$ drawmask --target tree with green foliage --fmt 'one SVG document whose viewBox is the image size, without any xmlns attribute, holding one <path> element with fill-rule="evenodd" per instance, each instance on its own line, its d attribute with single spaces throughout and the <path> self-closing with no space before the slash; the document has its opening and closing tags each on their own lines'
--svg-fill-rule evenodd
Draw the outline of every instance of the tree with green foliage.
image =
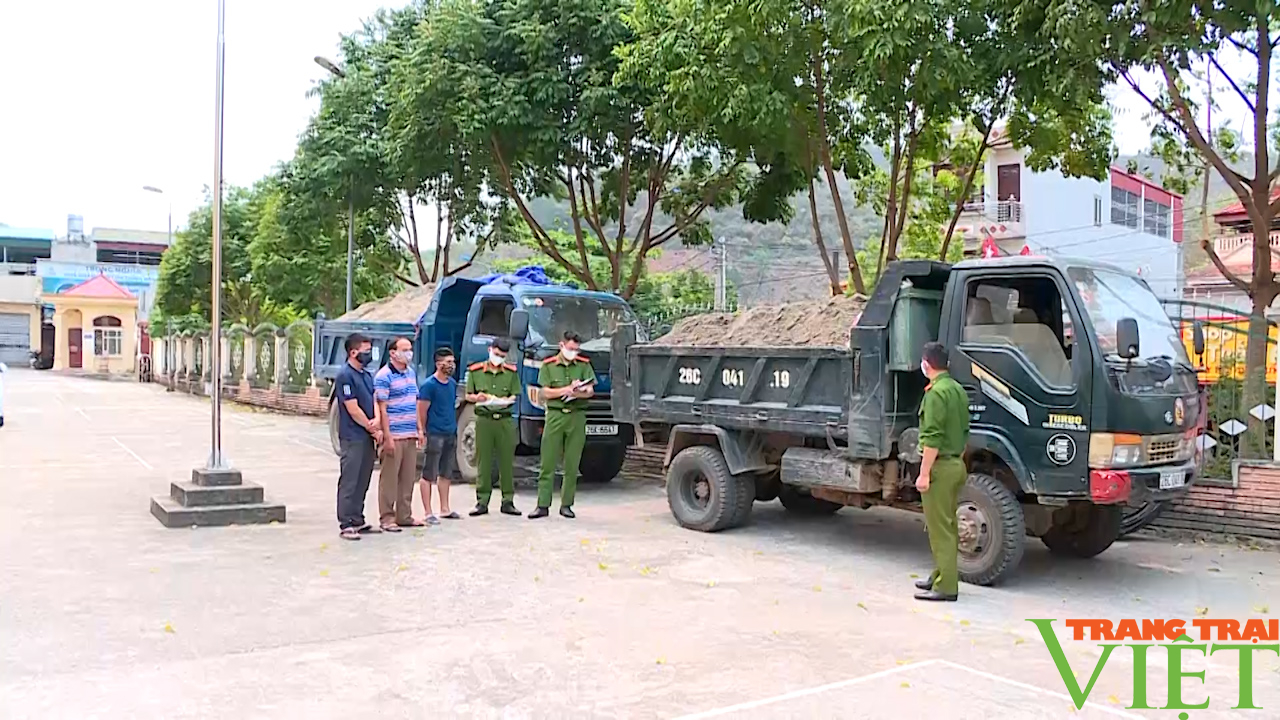
<svg viewBox="0 0 1280 720">
<path fill-rule="evenodd" d="M 1159 134 L 1187 144 L 1221 176 L 1243 207 L 1253 229 L 1252 272 L 1248 278 L 1240 277 L 1223 263 L 1208 237 L 1201 237 L 1201 247 L 1224 278 L 1252 299 L 1243 399 L 1245 409 L 1257 406 L 1265 395 L 1266 311 L 1280 294 L 1280 281 L 1275 274 L 1269 238 L 1280 203 L 1274 192 L 1280 168 L 1273 160 L 1280 148 L 1271 101 L 1273 55 L 1280 40 L 1280 10 L 1274 2 L 1227 3 L 1198 0 L 1134 0 L 1122 3 L 1063 3 L 1058 0 L 1006 1 L 1017 7 L 1017 19 L 1023 32 L 1036 39 L 1068 38 L 1076 54 L 1098 60 L 1084 79 L 1100 87 L 1115 80 L 1139 94 L 1160 121 Z M 1250 173 L 1231 168 L 1228 151 L 1199 115 L 1194 98 L 1187 92 L 1196 72 L 1203 72 L 1238 98 L 1249 118 L 1242 143 L 1252 151 L 1254 163 Z M 1251 419 L 1249 449 L 1261 454 L 1264 423 Z"/>
<path fill-rule="evenodd" d="M 514 205 L 539 249 L 588 288 L 611 290 L 629 298 L 640 282 L 644 258 L 676 237 L 686 244 L 705 244 L 711 237 L 700 217 L 706 209 L 731 203 L 741 182 L 742 164 L 730 155 L 713 153 L 698 136 L 648 125 L 644 120 L 654 97 L 638 85 L 613 82 L 619 60 L 614 51 L 632 38 L 622 16 L 630 7 L 621 0 L 589 0 L 568 4 L 546 0 L 447 0 L 436 6 L 417 27 L 411 51 L 397 65 L 397 102 L 391 113 L 392 124 L 411 146 L 450 145 L 453 156 L 484 181 L 486 189 Z M 564 249 L 530 211 L 530 199 L 540 196 L 568 198 L 573 247 Z M 608 263 L 605 272 L 595 272 L 590 259 L 594 243 Z M 673 219 L 665 228 L 655 224 L 659 211 Z"/>
</svg>

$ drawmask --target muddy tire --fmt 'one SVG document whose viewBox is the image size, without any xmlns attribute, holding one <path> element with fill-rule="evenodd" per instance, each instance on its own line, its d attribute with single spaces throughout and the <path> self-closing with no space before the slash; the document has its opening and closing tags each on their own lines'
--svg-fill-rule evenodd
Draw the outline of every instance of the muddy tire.
<svg viewBox="0 0 1280 720">
<path fill-rule="evenodd" d="M 459 472 L 464 482 L 475 483 L 478 477 L 478 458 L 476 453 L 475 412 L 473 405 L 467 404 L 457 418 L 457 430 L 455 456 Z"/>
<path fill-rule="evenodd" d="M 1015 570 L 1022 559 L 1026 541 L 1024 517 L 1020 503 L 1012 491 L 993 477 L 982 473 L 970 473 L 960 492 L 957 513 L 959 540 L 958 574 L 962 581 L 971 584 L 985 586 L 996 584 Z"/>
<path fill-rule="evenodd" d="M 802 516 L 824 516 L 831 515 L 843 508 L 841 504 L 813 497 L 807 490 L 784 484 L 778 490 L 778 498 L 788 511 Z"/>
<path fill-rule="evenodd" d="M 626 459 L 626 448 L 620 444 L 604 444 L 584 451 L 580 464 L 580 481 L 584 483 L 598 484 L 607 483 L 616 478 L 621 471 Z"/>
<path fill-rule="evenodd" d="M 1052 527 L 1041 539 L 1052 553 L 1069 557 L 1090 558 L 1097 556 L 1107 549 L 1120 537 L 1124 514 L 1122 506 L 1082 505 L 1063 524 Z"/>
<path fill-rule="evenodd" d="M 746 475 L 735 476 L 730 473 L 722 453 L 717 448 L 706 446 L 687 447 L 675 456 L 669 466 L 666 478 L 668 502 L 673 515 L 681 526 L 704 532 L 715 532 L 740 525 L 748 519 L 755 495 L 754 481 Z"/>
</svg>

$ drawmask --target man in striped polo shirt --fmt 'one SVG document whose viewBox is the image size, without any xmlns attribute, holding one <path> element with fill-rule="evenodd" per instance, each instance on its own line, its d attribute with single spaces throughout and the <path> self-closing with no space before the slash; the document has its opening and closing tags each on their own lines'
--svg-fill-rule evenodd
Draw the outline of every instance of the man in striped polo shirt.
<svg viewBox="0 0 1280 720">
<path fill-rule="evenodd" d="M 417 414 L 417 380 L 412 364 L 412 341 L 402 336 L 392 341 L 388 363 L 375 375 L 375 394 L 381 420 L 383 441 L 380 451 L 381 461 L 378 496 L 381 528 L 388 532 L 400 532 L 401 527 L 414 527 L 424 525 L 412 517 L 412 500 L 416 474 L 417 449 L 423 443 L 423 431 L 419 426 Z"/>
</svg>

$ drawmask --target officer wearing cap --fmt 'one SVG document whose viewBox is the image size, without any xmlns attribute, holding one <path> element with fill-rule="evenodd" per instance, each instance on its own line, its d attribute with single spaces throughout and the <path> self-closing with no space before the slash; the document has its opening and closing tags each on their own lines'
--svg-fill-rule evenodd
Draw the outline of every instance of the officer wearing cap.
<svg viewBox="0 0 1280 720">
<path fill-rule="evenodd" d="M 500 511 L 504 514 L 517 516 L 521 514 L 514 504 L 513 466 L 516 443 L 516 430 L 512 416 L 514 402 L 521 389 L 516 366 L 505 362 L 511 345 L 506 338 L 496 338 L 490 343 L 488 361 L 469 365 L 464 399 L 476 404 L 476 449 L 478 460 L 477 505 L 469 514 L 473 516 L 487 515 L 492 492 L 492 464 L 497 461 L 502 499 Z M 506 403 L 488 404 L 495 400 Z"/>
</svg>

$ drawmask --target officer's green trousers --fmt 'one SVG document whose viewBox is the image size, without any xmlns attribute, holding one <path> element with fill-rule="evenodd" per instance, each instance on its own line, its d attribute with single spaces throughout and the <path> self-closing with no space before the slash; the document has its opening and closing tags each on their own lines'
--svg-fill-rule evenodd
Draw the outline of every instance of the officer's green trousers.
<svg viewBox="0 0 1280 720">
<path fill-rule="evenodd" d="M 498 468 L 500 492 L 504 503 L 514 501 L 513 465 L 516 445 L 516 429 L 513 419 L 509 416 L 498 419 L 477 414 L 475 427 L 478 463 L 478 473 L 476 491 L 478 504 L 488 506 L 492 493 L 492 471 L 495 460 Z"/>
<path fill-rule="evenodd" d="M 586 431 L 586 411 L 577 410 L 566 413 L 549 407 L 546 412 L 545 426 L 540 448 L 540 469 L 538 483 L 538 507 L 547 508 L 551 506 L 555 471 L 563 458 L 563 480 L 561 494 L 561 506 L 572 506 L 574 501 L 581 457 L 585 443 Z"/>
<path fill-rule="evenodd" d="M 959 458 L 940 458 L 935 461 L 930 474 L 930 485 L 928 490 L 921 495 L 928 537 L 935 565 L 932 577 L 934 591 L 945 594 L 958 594 L 958 533 L 957 510 L 959 493 L 966 480 L 967 472 L 963 460 Z"/>
</svg>

